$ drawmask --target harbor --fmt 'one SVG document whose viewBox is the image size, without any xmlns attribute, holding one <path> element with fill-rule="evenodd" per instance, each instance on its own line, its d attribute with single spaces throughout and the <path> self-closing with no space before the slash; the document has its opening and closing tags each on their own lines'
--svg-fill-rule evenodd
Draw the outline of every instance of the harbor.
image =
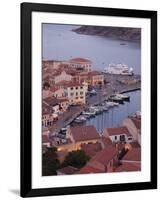
<svg viewBox="0 0 161 200">
<path fill-rule="evenodd" d="M 72 126 L 79 126 L 90 125 L 94 125 L 99 133 L 101 134 L 105 127 L 117 127 L 121 126 L 122 121 L 130 115 L 131 115 L 141 110 L 141 105 L 135 102 L 138 101 L 141 97 L 141 91 L 139 90 L 135 91 L 126 93 L 130 98 L 130 100 L 128 101 L 124 101 L 124 103 L 122 104 L 117 103 L 110 106 L 107 110 L 103 110 L 101 113 L 97 114 L 96 113 L 94 117 L 85 118 L 87 119 L 83 121 L 76 124 L 74 120 L 72 124 L 70 125 Z"/>
</svg>

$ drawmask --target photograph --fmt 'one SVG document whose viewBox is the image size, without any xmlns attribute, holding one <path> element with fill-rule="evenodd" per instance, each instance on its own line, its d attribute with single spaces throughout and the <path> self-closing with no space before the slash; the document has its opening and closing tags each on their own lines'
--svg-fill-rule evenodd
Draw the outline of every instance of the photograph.
<svg viewBox="0 0 161 200">
<path fill-rule="evenodd" d="M 42 23 L 41 27 L 42 35 L 41 41 L 42 43 L 42 108 L 42 176 L 69 175 L 74 175 L 98 173 L 108 173 L 137 172 L 141 171 L 142 162 L 141 153 L 141 116 L 142 112 L 141 103 L 141 39 L 142 29 L 134 27 L 103 26 L 49 23 Z"/>
<path fill-rule="evenodd" d="M 150 189 L 157 189 L 157 38 L 157 11 L 80 6 L 30 3 L 22 3 L 21 8 L 21 195 L 22 197 L 94 193 Z"/>
</svg>

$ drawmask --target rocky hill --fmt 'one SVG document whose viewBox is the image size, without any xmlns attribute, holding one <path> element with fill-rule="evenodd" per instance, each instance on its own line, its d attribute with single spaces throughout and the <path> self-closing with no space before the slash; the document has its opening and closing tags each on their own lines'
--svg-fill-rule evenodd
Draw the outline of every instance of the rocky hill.
<svg viewBox="0 0 161 200">
<path fill-rule="evenodd" d="M 112 27 L 94 26 L 82 26 L 78 28 L 71 30 L 79 34 L 92 35 L 102 36 L 110 38 L 118 39 L 123 40 L 136 41 L 140 41 L 141 39 L 141 29 L 139 28 L 132 28 L 116 27 Z"/>
</svg>

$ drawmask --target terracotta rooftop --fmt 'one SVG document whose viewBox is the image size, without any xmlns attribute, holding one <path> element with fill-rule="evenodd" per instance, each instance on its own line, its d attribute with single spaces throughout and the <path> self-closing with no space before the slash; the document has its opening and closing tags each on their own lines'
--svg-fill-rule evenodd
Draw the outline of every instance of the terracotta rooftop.
<svg viewBox="0 0 161 200">
<path fill-rule="evenodd" d="M 50 87 L 50 91 L 53 92 L 57 92 L 55 91 L 59 90 L 59 88 L 55 86 L 51 86 L 53 87 Z"/>
<path fill-rule="evenodd" d="M 81 58 L 77 57 L 79 58 L 75 58 L 68 60 L 72 63 L 81 63 L 79 64 L 83 63 L 87 63 L 91 64 L 92 62 L 90 60 L 83 58 Z"/>
<path fill-rule="evenodd" d="M 141 161 L 141 148 L 132 148 L 132 149 L 128 151 L 122 159 L 122 160 L 127 161 Z"/>
<path fill-rule="evenodd" d="M 66 98 L 61 98 L 57 101 L 59 101 L 59 103 L 66 102 L 70 101 Z"/>
<path fill-rule="evenodd" d="M 47 114 L 51 114 L 52 112 L 52 111 L 51 107 L 47 105 L 43 102 L 42 105 L 42 113 L 43 115 Z"/>
<path fill-rule="evenodd" d="M 42 135 L 42 143 L 46 143 L 50 142 L 48 136 L 46 135 Z"/>
<path fill-rule="evenodd" d="M 132 148 L 140 148 L 140 144 L 139 143 L 135 141 L 136 142 L 131 142 L 130 145 Z"/>
<path fill-rule="evenodd" d="M 103 143 L 104 147 L 108 147 L 108 146 L 112 145 L 112 143 L 111 139 L 103 136 L 101 139 L 101 140 Z"/>
<path fill-rule="evenodd" d="M 76 142 L 90 140 L 100 139 L 100 138 L 99 134 L 94 126 L 83 126 L 81 127 L 71 127 L 70 130 L 73 137 L 75 141 Z"/>
<path fill-rule="evenodd" d="M 126 162 L 124 163 L 115 169 L 115 172 L 128 172 L 137 171 L 141 171 L 141 167 L 140 164 L 135 164 L 131 163 L 127 162 L 129 163 Z"/>
<path fill-rule="evenodd" d="M 86 165 L 84 167 L 80 169 L 80 171 L 76 174 L 82 174 L 95 173 L 102 173 L 105 172 L 99 169 L 97 169 L 93 167 Z"/>
<path fill-rule="evenodd" d="M 48 98 L 44 99 L 44 103 L 50 106 L 53 106 L 58 105 L 58 99 L 54 97 L 46 97 Z"/>
<path fill-rule="evenodd" d="M 88 71 L 88 76 L 91 76 L 102 75 L 99 71 L 90 71 L 89 73 Z"/>
<path fill-rule="evenodd" d="M 78 171 L 78 169 L 74 167 L 70 166 L 69 166 L 62 168 L 56 171 L 61 173 L 64 174 L 69 174 L 67 175 L 73 174 Z"/>
<path fill-rule="evenodd" d="M 117 135 L 126 134 L 127 136 L 131 136 L 131 135 L 128 130 L 124 125 L 123 127 L 113 128 L 107 128 L 106 130 L 108 131 L 109 135 L 110 136 Z"/>
<path fill-rule="evenodd" d="M 99 151 L 94 157 L 93 156 L 89 162 L 92 161 L 96 161 L 104 165 L 106 165 L 115 157 L 118 152 L 116 148 L 112 146 L 108 147 L 107 147 L 101 151 Z"/>
<path fill-rule="evenodd" d="M 83 149 L 86 154 L 87 155 L 91 157 L 93 157 L 97 152 L 102 150 L 101 144 L 97 142 L 97 143 L 82 144 L 81 147 L 82 151 Z"/>
</svg>

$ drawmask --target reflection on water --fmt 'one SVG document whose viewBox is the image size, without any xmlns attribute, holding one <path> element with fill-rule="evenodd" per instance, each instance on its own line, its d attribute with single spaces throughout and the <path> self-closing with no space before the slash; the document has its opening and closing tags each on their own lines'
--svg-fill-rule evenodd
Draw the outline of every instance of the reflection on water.
<svg viewBox="0 0 161 200">
<path fill-rule="evenodd" d="M 136 113 L 136 111 L 141 111 L 141 92 L 139 89 L 138 91 L 126 93 L 126 94 L 130 96 L 130 102 L 124 102 L 124 104 L 121 104 L 117 107 L 111 108 L 107 113 L 106 111 L 101 114 L 97 115 L 93 118 L 88 119 L 84 124 L 81 124 L 81 126 L 88 125 L 94 125 L 99 133 L 100 133 L 105 129 L 103 128 L 112 127 L 117 127 L 121 125 L 124 119 L 128 117 L 128 115 L 130 115 Z M 78 126 L 78 124 L 73 124 L 74 126 Z"/>
</svg>

